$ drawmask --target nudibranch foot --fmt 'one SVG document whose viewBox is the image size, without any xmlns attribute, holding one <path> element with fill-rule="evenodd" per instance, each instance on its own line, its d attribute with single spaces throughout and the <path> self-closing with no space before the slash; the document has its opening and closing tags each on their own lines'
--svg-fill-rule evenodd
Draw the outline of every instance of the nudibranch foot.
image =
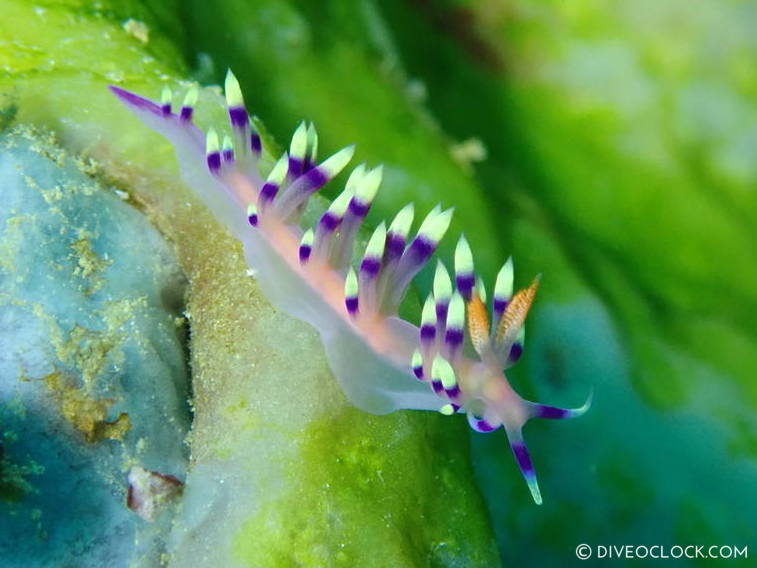
<svg viewBox="0 0 757 568">
<path fill-rule="evenodd" d="M 355 147 L 348 146 L 318 164 L 317 160 L 318 136 L 314 126 L 303 122 L 296 129 L 288 149 L 264 176 L 259 170 L 269 153 L 249 118 L 237 80 L 229 70 L 224 84 L 229 122 L 222 136 L 212 127 L 205 133 L 192 123 L 198 90 L 190 88 L 177 112 L 173 112 L 171 91 L 165 88 L 160 104 L 112 85 L 111 90 L 142 121 L 174 144 L 184 180 L 243 245 L 246 259 L 266 296 L 277 308 L 312 325 L 320 333 L 332 371 L 349 401 L 367 412 L 382 414 L 401 409 L 437 410 L 444 415 L 465 413 L 473 430 L 486 433 L 504 427 L 517 462 L 537 503 L 542 503 L 533 465 L 520 430 L 529 418 L 573 418 L 589 410 L 591 396 L 581 408 L 565 409 L 524 401 L 510 386 L 504 371 L 518 361 L 524 349 L 524 322 L 536 295 L 539 276 L 525 289 L 513 294 L 513 261 L 508 258 L 498 273 L 489 306 L 483 282 L 476 276 L 472 252 L 464 235 L 459 239 L 455 253 L 454 280 L 442 262 L 437 263 L 432 292 L 424 304 L 420 327 L 398 318 L 397 310 L 413 278 L 429 262 L 450 225 L 454 209 L 432 208 L 411 238 L 415 207 L 407 204 L 388 225 L 382 222 L 373 232 L 357 266 L 352 266 L 357 236 L 381 184 L 383 169 L 360 164 L 351 171 L 344 189 L 311 228 L 300 228 L 300 219 L 310 197 L 340 173 L 352 159 Z"/>
</svg>

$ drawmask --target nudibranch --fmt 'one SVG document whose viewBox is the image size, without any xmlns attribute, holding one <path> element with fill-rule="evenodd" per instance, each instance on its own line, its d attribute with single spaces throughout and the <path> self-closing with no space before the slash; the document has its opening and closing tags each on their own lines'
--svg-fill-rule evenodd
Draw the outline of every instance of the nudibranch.
<svg viewBox="0 0 757 568">
<path fill-rule="evenodd" d="M 471 250 L 464 236 L 460 237 L 454 256 L 454 282 L 441 260 L 437 262 L 433 288 L 423 308 L 420 327 L 398 318 L 398 307 L 412 279 L 431 258 L 449 226 L 453 211 L 436 206 L 423 220 L 412 238 L 413 204 L 403 207 L 388 226 L 382 222 L 372 233 L 360 262 L 352 266 L 356 237 L 380 185 L 383 168 L 358 165 L 349 176 L 344 188 L 311 229 L 300 229 L 301 216 L 310 196 L 341 172 L 353 157 L 354 147 L 347 147 L 317 164 L 318 137 L 314 125 L 301 123 L 294 133 L 289 147 L 265 176 L 259 171 L 263 142 L 248 114 L 237 79 L 229 70 L 224 84 L 231 133 L 221 138 L 213 127 L 204 133 L 191 121 L 198 92 L 196 86 L 188 90 L 180 108 L 172 108 L 172 92 L 166 87 L 157 103 L 113 85 L 110 90 L 147 125 L 173 143 L 185 182 L 195 190 L 209 208 L 243 244 L 246 259 L 264 293 L 277 308 L 312 325 L 320 333 L 332 371 L 348 399 L 362 410 L 379 415 L 402 409 L 434 410 L 446 415 L 465 413 L 472 429 L 489 433 L 503 427 L 518 465 L 537 504 L 542 501 L 532 462 L 522 436 L 522 426 L 531 418 L 565 419 L 580 416 L 589 409 L 591 396 L 580 408 L 566 409 L 534 403 L 521 398 L 510 385 L 504 373 L 522 354 L 524 322 L 535 296 L 540 279 L 513 295 L 513 262 L 509 258 L 500 269 L 493 289 L 490 321 L 483 282 L 476 278 Z"/>
</svg>

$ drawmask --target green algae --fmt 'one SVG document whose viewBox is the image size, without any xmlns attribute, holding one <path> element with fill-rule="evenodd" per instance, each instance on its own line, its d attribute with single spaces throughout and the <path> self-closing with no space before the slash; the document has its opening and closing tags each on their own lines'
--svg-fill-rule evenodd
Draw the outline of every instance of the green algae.
<svg viewBox="0 0 757 568">
<path fill-rule="evenodd" d="M 244 523 L 234 537 L 234 556 L 247 566 L 435 566 L 493 566 L 497 564 L 496 551 L 492 548 L 484 518 L 476 511 L 484 505 L 468 482 L 472 474 L 468 454 L 458 450 L 464 445 L 465 425 L 462 420 L 402 413 L 398 418 L 376 417 L 364 418 L 359 411 L 348 407 L 336 414 L 321 418 L 309 425 L 296 458 L 304 466 L 287 468 L 291 484 L 298 488 L 284 499 L 262 509 Z"/>
</svg>

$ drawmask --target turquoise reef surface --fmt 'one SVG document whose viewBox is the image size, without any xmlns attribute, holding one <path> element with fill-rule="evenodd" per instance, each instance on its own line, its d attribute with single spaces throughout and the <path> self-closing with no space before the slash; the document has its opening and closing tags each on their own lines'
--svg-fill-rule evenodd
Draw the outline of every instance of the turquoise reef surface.
<svg viewBox="0 0 757 568">
<path fill-rule="evenodd" d="M 184 442 L 190 423 L 187 374 L 180 309 L 185 281 L 169 248 L 149 222 L 118 193 L 90 178 L 91 162 L 67 155 L 49 136 L 18 128 L 0 135 L 0 183 L 3 192 L 0 213 L 0 566 L 64 566 L 97 567 L 157 563 L 164 549 L 170 514 L 149 523 L 127 508 L 128 474 L 136 467 L 183 479 L 189 454 Z"/>
</svg>

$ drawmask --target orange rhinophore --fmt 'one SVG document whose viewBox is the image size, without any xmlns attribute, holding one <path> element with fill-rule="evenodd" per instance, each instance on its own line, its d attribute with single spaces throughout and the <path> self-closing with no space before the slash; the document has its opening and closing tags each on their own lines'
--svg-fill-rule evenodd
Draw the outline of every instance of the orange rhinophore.
<svg viewBox="0 0 757 568">
<path fill-rule="evenodd" d="M 473 346 L 475 350 L 479 355 L 483 355 L 490 342 L 489 319 L 487 309 L 478 291 L 474 289 L 471 299 L 467 304 L 468 332 Z"/>
</svg>

